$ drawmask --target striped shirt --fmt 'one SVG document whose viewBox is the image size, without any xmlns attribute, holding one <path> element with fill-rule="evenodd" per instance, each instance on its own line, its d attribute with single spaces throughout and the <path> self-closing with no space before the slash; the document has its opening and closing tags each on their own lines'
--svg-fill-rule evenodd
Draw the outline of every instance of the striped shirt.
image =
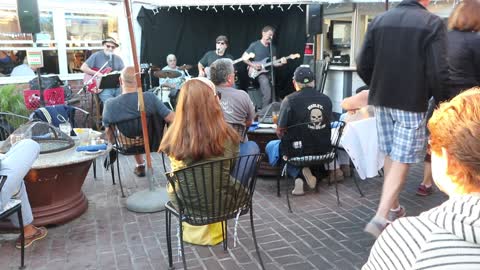
<svg viewBox="0 0 480 270">
<path fill-rule="evenodd" d="M 377 240 L 372 248 L 367 262 L 361 270 L 388 269 L 452 269 L 456 270 L 471 269 L 480 269 L 480 199 L 479 194 L 453 197 L 441 205 L 415 217 L 400 218 L 387 227 Z"/>
</svg>

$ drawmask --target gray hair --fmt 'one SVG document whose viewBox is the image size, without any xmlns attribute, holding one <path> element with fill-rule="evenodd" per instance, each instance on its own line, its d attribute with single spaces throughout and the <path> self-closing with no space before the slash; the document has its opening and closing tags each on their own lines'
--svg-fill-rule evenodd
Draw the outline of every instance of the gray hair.
<svg viewBox="0 0 480 270">
<path fill-rule="evenodd" d="M 221 58 L 213 62 L 210 66 L 210 78 L 212 82 L 216 85 L 219 85 L 226 82 L 229 75 L 234 73 L 233 61 L 231 59 L 225 58 Z"/>
<path fill-rule="evenodd" d="M 170 58 L 175 58 L 176 60 L 176 56 L 174 54 L 171 54 L 167 55 L 166 59 L 167 63 Z"/>
</svg>

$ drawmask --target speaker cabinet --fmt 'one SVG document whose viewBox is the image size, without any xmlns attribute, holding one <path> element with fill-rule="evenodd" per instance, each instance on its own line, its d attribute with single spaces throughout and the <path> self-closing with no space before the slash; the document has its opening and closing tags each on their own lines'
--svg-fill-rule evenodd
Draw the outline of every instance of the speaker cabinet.
<svg viewBox="0 0 480 270">
<path fill-rule="evenodd" d="M 311 35 L 321 34 L 323 29 L 323 6 L 319 4 L 311 4 L 307 6 L 308 11 L 307 14 L 307 32 L 310 36 Z"/>
<path fill-rule="evenodd" d="M 39 14 L 40 16 L 37 0 L 17 0 L 17 13 L 21 31 L 23 33 L 40 33 L 40 25 Z"/>
</svg>

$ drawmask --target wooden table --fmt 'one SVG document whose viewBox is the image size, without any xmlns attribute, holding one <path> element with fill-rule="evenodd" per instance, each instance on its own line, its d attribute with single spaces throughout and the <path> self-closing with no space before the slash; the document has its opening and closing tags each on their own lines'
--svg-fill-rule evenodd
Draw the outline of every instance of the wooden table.
<svg viewBox="0 0 480 270">
<path fill-rule="evenodd" d="M 248 131 L 248 136 L 249 140 L 254 141 L 257 143 L 260 149 L 260 152 L 265 154 L 264 160 L 260 163 L 260 167 L 258 171 L 258 175 L 263 176 L 276 176 L 280 175 L 281 167 L 274 167 L 270 166 L 268 162 L 268 158 L 265 152 L 265 148 L 268 142 L 278 139 L 275 128 L 259 128 L 252 131 Z"/>
</svg>

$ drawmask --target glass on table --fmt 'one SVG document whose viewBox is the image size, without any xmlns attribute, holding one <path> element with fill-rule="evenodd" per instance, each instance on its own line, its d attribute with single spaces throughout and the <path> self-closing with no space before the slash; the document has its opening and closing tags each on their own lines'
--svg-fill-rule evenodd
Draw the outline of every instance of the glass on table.
<svg viewBox="0 0 480 270">
<path fill-rule="evenodd" d="M 67 135 L 70 135 L 71 133 L 72 127 L 70 123 L 68 122 L 64 122 L 59 124 L 59 129 L 64 133 Z"/>
<path fill-rule="evenodd" d="M 279 112 L 277 111 L 272 111 L 272 120 L 274 124 L 278 124 L 278 122 Z"/>
<path fill-rule="evenodd" d="M 24 137 L 25 137 L 23 133 L 13 133 L 9 136 L 10 138 L 10 143 L 12 146 L 16 143 L 24 139 Z"/>
</svg>

